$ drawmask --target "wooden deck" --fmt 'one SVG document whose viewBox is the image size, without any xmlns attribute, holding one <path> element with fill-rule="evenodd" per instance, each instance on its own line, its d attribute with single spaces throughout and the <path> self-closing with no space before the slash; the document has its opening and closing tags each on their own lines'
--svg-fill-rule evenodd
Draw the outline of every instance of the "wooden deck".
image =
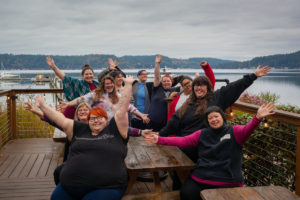
<svg viewBox="0 0 300 200">
<path fill-rule="evenodd" d="M 53 172 L 57 165 L 59 165 L 62 161 L 62 153 L 64 144 L 62 143 L 53 142 L 52 138 L 32 138 L 28 139 L 22 139 L 12 140 L 1 149 L 0 154 L 0 200 L 8 199 L 23 200 L 37 200 L 50 199 L 50 196 L 55 187 L 53 176 Z M 143 193 L 154 192 L 154 184 L 151 182 L 141 182 L 137 181 L 134 185 L 129 195 Z M 162 191 L 165 192 L 171 191 L 171 180 L 169 176 L 166 180 L 162 181 Z"/>
</svg>

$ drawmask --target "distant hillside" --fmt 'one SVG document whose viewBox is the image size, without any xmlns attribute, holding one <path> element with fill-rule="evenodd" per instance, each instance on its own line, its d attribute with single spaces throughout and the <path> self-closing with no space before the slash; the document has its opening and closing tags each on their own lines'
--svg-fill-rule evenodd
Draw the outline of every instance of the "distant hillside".
<svg viewBox="0 0 300 200">
<path fill-rule="evenodd" d="M 247 68 L 254 67 L 260 64 L 278 68 L 300 68 L 300 50 L 296 53 L 275 55 L 253 58 L 253 60 L 241 62 L 229 60 L 225 60 L 214 58 L 197 58 L 181 59 L 164 57 L 161 66 L 166 66 L 169 68 L 199 68 L 199 63 L 203 60 L 208 61 L 213 68 Z M 85 64 L 90 64 L 95 69 L 99 69 L 107 67 L 107 59 L 112 58 L 118 60 L 120 68 L 126 69 L 131 68 L 153 68 L 154 66 L 155 55 L 141 56 L 127 56 L 117 57 L 113 55 L 93 54 L 88 55 L 76 56 L 52 56 L 58 66 L 62 69 L 80 69 Z M 0 54 L 0 62 L 4 65 L 6 70 L 15 69 L 49 69 L 45 61 L 46 55 L 24 55 L 4 54 Z"/>
<path fill-rule="evenodd" d="M 260 65 L 269 65 L 270 67 L 281 68 L 289 68 L 291 69 L 296 68 L 300 68 L 300 51 L 296 51 L 298 52 L 287 54 L 281 54 L 266 56 L 260 57 L 256 57 L 251 60 L 242 62 L 234 62 L 223 64 L 225 63 L 221 63 L 213 67 L 218 68 L 234 68 L 232 69 L 239 68 L 247 68 L 254 67 Z"/>
</svg>

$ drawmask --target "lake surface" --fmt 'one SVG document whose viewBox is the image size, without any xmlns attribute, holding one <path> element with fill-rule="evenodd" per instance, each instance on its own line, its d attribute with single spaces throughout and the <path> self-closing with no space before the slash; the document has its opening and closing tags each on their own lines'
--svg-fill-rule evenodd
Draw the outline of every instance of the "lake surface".
<svg viewBox="0 0 300 200">
<path fill-rule="evenodd" d="M 287 104 L 296 105 L 300 107 L 300 70 L 276 70 L 272 69 L 269 75 L 258 79 L 249 87 L 246 91 L 251 94 L 258 94 L 262 92 L 269 92 L 274 93 L 280 96 L 279 103 L 283 104 Z M 230 82 L 240 79 L 243 75 L 254 72 L 256 69 L 214 69 L 216 79 L 229 79 Z M 14 82 L 0 81 L 0 90 L 7 89 L 42 88 L 49 88 L 49 83 L 45 83 L 45 85 L 37 85 L 29 80 L 24 81 Z M 53 75 L 53 70 L 39 70 L 41 71 L 33 70 L 21 70 L 23 71 L 14 70 L 10 71 L 10 73 L 20 74 L 24 78 L 35 78 L 36 73 L 40 73 Z M 183 74 L 188 75 L 193 77 L 197 69 L 168 69 L 168 73 L 169 72 L 174 75 L 177 74 Z M 64 70 L 65 74 L 80 78 L 80 70 Z M 138 69 L 125 69 L 124 72 L 128 74 L 136 76 Z M 217 89 L 226 84 L 217 82 L 215 88 Z M 153 72 L 153 69 L 147 69 L 149 73 Z M 95 74 L 97 74 L 102 70 L 95 70 Z M 203 75 L 203 71 L 199 69 L 200 75 Z"/>
</svg>

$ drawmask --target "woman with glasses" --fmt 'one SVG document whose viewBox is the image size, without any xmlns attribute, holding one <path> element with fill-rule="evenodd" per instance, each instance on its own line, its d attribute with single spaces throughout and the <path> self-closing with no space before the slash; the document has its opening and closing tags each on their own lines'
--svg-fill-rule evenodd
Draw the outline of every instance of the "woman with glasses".
<svg viewBox="0 0 300 200">
<path fill-rule="evenodd" d="M 56 123 L 58 126 L 62 127 L 71 143 L 71 148 L 67 163 L 61 172 L 60 178 L 60 182 L 52 194 L 51 199 L 121 199 L 125 191 L 128 180 L 128 175 L 126 166 L 124 160 L 127 154 L 128 130 L 128 111 L 133 79 L 132 77 L 124 78 L 125 86 L 120 101 L 119 107 L 112 119 L 107 123 L 108 118 L 105 110 L 100 107 L 96 107 L 91 110 L 88 117 L 88 124 L 66 118 L 59 112 L 46 105 L 42 96 L 36 97 L 36 105 L 47 115 L 49 119 Z"/>
<path fill-rule="evenodd" d="M 188 76 L 183 76 L 181 79 L 180 83 L 183 89 L 184 90 L 177 95 L 175 97 L 172 101 L 169 106 L 168 117 L 168 122 L 172 116 L 183 104 L 192 92 L 192 78 L 191 78 Z M 207 76 L 212 84 L 212 88 L 214 89 L 215 81 L 215 77 L 213 71 L 210 66 L 206 61 L 202 61 L 200 64 L 200 65 L 204 71 L 206 76 Z"/>
<path fill-rule="evenodd" d="M 159 131 L 159 135 L 164 136 L 173 135 L 180 136 L 184 136 L 189 135 L 194 132 L 202 128 L 205 128 L 206 126 L 204 119 L 204 114 L 208 106 L 218 106 L 224 111 L 236 101 L 239 97 L 257 78 L 262 77 L 268 74 L 271 69 L 267 66 L 263 66 L 265 67 L 258 66 L 254 73 L 246 75 L 242 78 L 218 89 L 219 90 L 214 91 L 211 83 L 209 79 L 205 76 L 200 76 L 195 78 L 192 83 L 192 93 L 177 112 L 173 115 L 166 126 Z M 184 148 L 182 149 L 195 163 L 197 159 L 197 153 L 196 148 Z"/>
<path fill-rule="evenodd" d="M 60 102 L 62 103 L 58 106 L 63 109 L 67 107 L 68 106 L 75 106 L 79 104 L 81 102 L 85 101 L 90 104 L 92 108 L 96 106 L 100 106 L 101 107 L 105 110 L 108 116 L 108 121 L 110 121 L 114 115 L 117 110 L 120 98 L 120 94 L 117 91 L 115 85 L 114 78 L 110 76 L 105 76 L 102 80 L 97 88 L 93 91 L 81 97 L 79 97 L 69 102 Z M 133 113 L 135 114 L 143 120 L 143 122 L 148 123 L 149 119 L 147 115 L 140 112 L 131 104 L 129 104 L 128 111 L 129 113 Z"/>
</svg>

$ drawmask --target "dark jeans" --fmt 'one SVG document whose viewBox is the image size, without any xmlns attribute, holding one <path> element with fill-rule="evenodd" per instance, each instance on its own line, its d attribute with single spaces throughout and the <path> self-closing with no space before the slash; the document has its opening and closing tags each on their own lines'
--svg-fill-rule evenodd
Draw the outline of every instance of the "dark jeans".
<svg viewBox="0 0 300 200">
<path fill-rule="evenodd" d="M 123 189 L 97 189 L 81 187 L 75 187 L 63 186 L 59 183 L 51 195 L 51 200 L 96 200 L 100 199 L 111 200 L 120 200 L 125 192 L 125 188 Z"/>
<path fill-rule="evenodd" d="M 205 189 L 222 188 L 230 188 L 230 186 L 217 186 L 200 183 L 195 181 L 190 177 L 189 177 L 182 186 L 180 192 L 180 194 L 181 200 L 202 200 L 202 198 L 200 196 L 200 191 L 204 190 Z"/>
</svg>

